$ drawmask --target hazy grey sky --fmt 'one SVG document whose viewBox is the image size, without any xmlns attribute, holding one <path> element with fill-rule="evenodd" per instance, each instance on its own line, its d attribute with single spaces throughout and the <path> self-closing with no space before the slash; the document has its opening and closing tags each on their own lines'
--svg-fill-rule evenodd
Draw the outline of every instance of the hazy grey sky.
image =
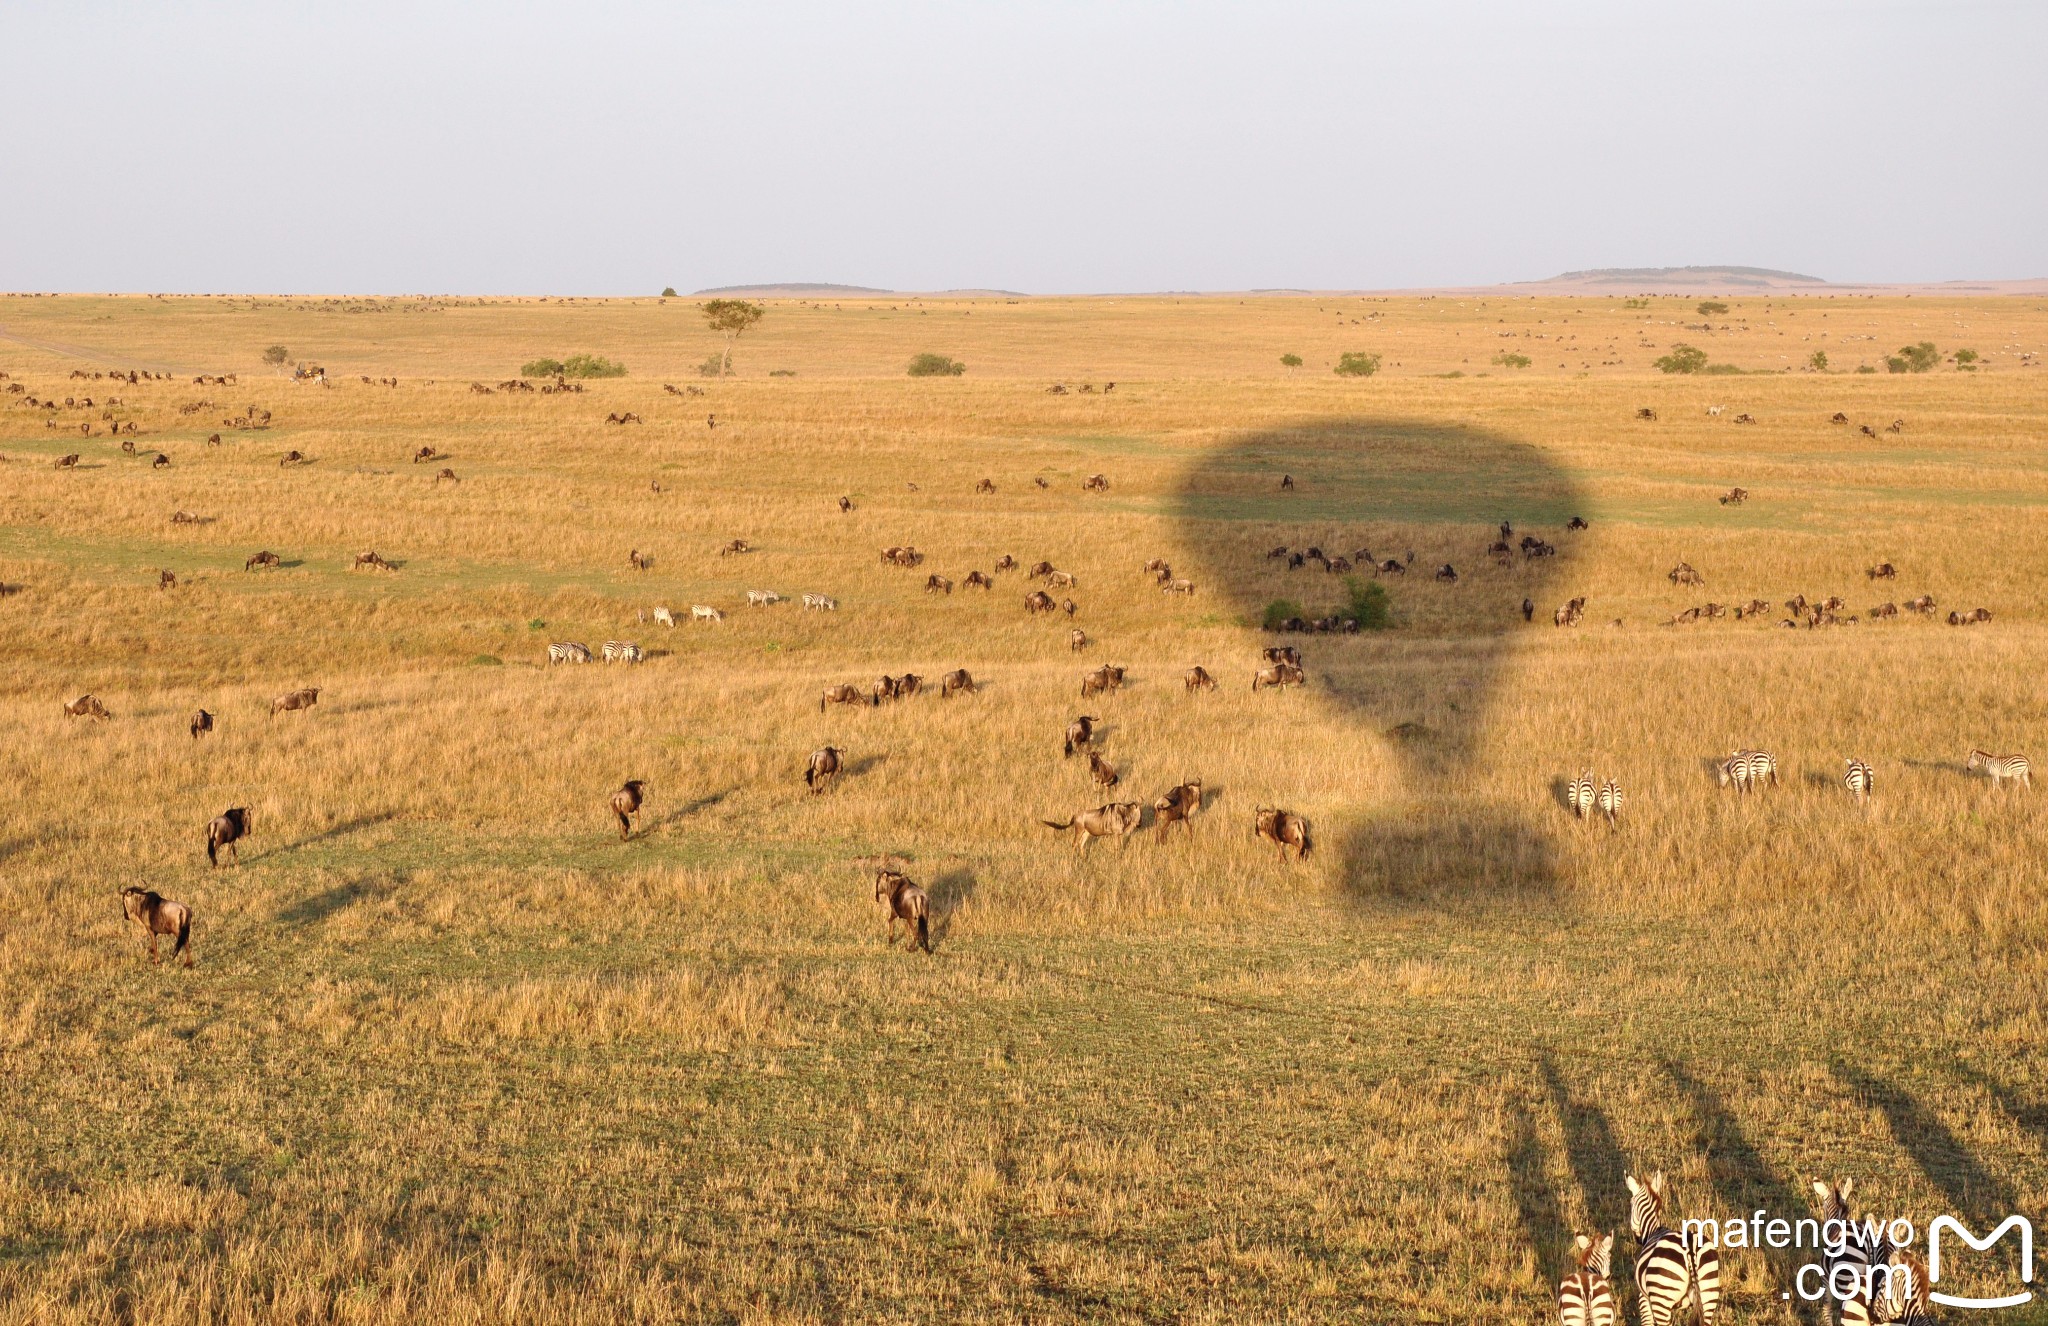
<svg viewBox="0 0 2048 1326">
<path fill-rule="evenodd" d="M 797 4 L 148 3 L 6 0 L 0 96 L 0 287 L 13 289 L 638 293 L 755 281 L 818 280 L 918 289 L 993 285 L 1032 292 L 1439 285 L 1531 279 L 1583 267 L 1738 262 L 1861 281 L 2048 276 L 2048 3 L 1805 3 Z"/>
</svg>

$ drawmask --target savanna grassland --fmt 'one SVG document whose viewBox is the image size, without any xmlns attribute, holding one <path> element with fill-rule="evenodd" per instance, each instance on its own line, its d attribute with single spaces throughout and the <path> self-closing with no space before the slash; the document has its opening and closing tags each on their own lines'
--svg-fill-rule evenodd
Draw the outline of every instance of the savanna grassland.
<svg viewBox="0 0 2048 1326">
<path fill-rule="evenodd" d="M 737 345 L 732 379 L 696 371 L 720 346 L 691 301 L 0 298 L 0 494 L 0 753 L 13 773 L 0 844 L 0 1321 L 1538 1322 L 1574 1231 L 1622 1229 L 1625 1172 L 1670 1171 L 1686 1215 L 1810 1214 L 1810 1178 L 1848 1174 L 1878 1213 L 2039 1214 L 2048 1194 L 2046 797 L 1965 773 L 1971 746 L 2048 756 L 2048 416 L 2042 299 L 1740 298 L 1708 318 L 1690 300 L 1465 297 L 778 300 Z M 1386 631 L 1300 637 L 1309 685 L 1251 693 L 1269 601 L 1331 611 L 1343 579 L 1266 560 L 1279 544 L 1406 559 Z M 1192 834 L 1088 849 L 1039 825 L 1106 800 L 1059 740 L 1088 711 L 1132 800 L 1200 776 L 1211 797 Z M 933 898 L 935 955 L 886 947 L 865 861 L 894 853 Z M 150 966 L 115 894 L 136 882 L 194 907 L 196 967 Z M 1794 1322 L 1788 1254 L 1729 1253 L 1732 1321 Z M 968 667 L 979 693 L 819 711 L 823 686 Z M 1074 573 L 1075 619 L 1026 617 L 1023 575 L 928 595 L 1007 554 Z M 499 390 L 528 359 L 582 352 L 619 359 L 629 374 L 562 395 Z M 1783 783 L 1746 799 L 1716 785 L 1711 762 L 1739 745 L 1775 751 Z M 1626 789 L 1618 825 L 1573 821 L 1558 789 L 1584 767 Z M 1248 832 L 1261 804 L 1308 815 L 1317 850 L 1285 864 Z M 550 641 L 638 640 L 644 665 L 546 668 Z M 235 804 L 255 812 L 241 865 L 207 868 L 203 826 Z M 1923 340 L 1981 355 L 1972 370 L 1884 373 L 1885 355 Z M 1859 624 L 1782 630 L 1784 599 L 1841 595 Z M 635 837 L 621 842 L 605 800 L 629 776 L 653 786 Z M 1498 566 L 1485 552 L 1503 518 L 1560 553 Z M 1679 341 L 1743 373 L 1665 377 L 1650 364 Z M 832 743 L 849 769 L 823 796 L 805 792 L 804 757 Z M 329 370 L 332 386 L 294 385 L 261 358 L 270 344 Z M 1756 598 L 1771 614 L 1671 626 L 1682 608 Z M 1103 661 L 1129 667 L 1124 691 L 1081 703 L 1079 673 Z M 1948 1279 L 1998 1293 L 2011 1272 L 1986 1256 Z M 640 613 L 716 605 L 723 622 L 660 628 Z M 1875 766 L 1867 810 L 1840 786 L 1845 756 Z M 961 378 L 906 378 L 916 352 L 964 360 Z M 1869 609 L 1925 594 L 1938 613 L 1873 622 Z M 1158 557 L 1197 592 L 1165 596 L 1140 567 Z M 314 709 L 269 716 L 273 695 L 321 686 Z M 1372 378 L 1330 372 L 1344 351 L 1381 355 Z M 59 705 L 90 691 L 113 717 L 68 718 Z M 1188 696 L 1180 675 L 1199 662 L 1221 686 Z M 925 552 L 917 571 L 881 563 L 893 543 Z M 373 547 L 396 571 L 350 570 Z M 1578 595 L 1585 624 L 1549 624 Z"/>
</svg>

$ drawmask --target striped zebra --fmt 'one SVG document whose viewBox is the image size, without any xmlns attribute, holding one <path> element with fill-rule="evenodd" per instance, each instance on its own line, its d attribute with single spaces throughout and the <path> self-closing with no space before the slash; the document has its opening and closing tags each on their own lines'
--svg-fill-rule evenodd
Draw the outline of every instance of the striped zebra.
<svg viewBox="0 0 2048 1326">
<path fill-rule="evenodd" d="M 2005 779 L 2010 778 L 2030 789 L 2030 764 L 2027 758 L 2021 754 L 1994 755 L 1981 750 L 1973 749 L 1968 757 L 1966 769 L 1971 772 L 1981 767 L 1985 769 L 1996 787 L 2001 786 Z"/>
<path fill-rule="evenodd" d="M 1746 794 L 1755 786 L 1761 786 L 1767 779 L 1773 787 L 1778 783 L 1777 762 L 1774 756 L 1767 752 L 1739 748 L 1719 766 L 1719 782 L 1723 787 L 1733 783 L 1740 794 Z"/>
<path fill-rule="evenodd" d="M 1874 774 L 1870 764 L 1849 756 L 1845 760 L 1846 768 L 1843 783 L 1859 804 L 1865 804 L 1874 789 Z"/>
<path fill-rule="evenodd" d="M 1575 816 L 1582 819 L 1591 814 L 1595 806 L 1596 790 L 1591 771 L 1582 771 L 1579 777 L 1568 784 L 1567 791 L 1568 802 Z"/>
<path fill-rule="evenodd" d="M 607 664 L 615 662 L 638 663 L 644 660 L 644 653 L 636 643 L 613 640 L 607 640 L 602 648 L 602 658 Z"/>
<path fill-rule="evenodd" d="M 1874 1297 L 1871 1307 L 1871 1321 L 1889 1326 L 1934 1326 L 1936 1319 L 1929 1306 L 1928 1278 L 1925 1267 L 1917 1255 L 1904 1248 L 1892 1247 L 1879 1265 L 1872 1286 Z"/>
<path fill-rule="evenodd" d="M 1574 1240 L 1573 1255 L 1577 1268 L 1560 1283 L 1558 1293 L 1559 1326 L 1615 1326 L 1617 1315 L 1615 1297 L 1609 1276 L 1613 1234 L 1604 1235 L 1598 1242 L 1581 1233 Z"/>
<path fill-rule="evenodd" d="M 548 651 L 548 662 L 550 666 L 565 663 L 588 663 L 592 661 L 592 654 L 587 646 L 576 642 L 558 642 L 550 645 Z"/>
<path fill-rule="evenodd" d="M 1717 1249 L 1710 1243 L 1697 1245 L 1665 1223 L 1666 1179 L 1660 1171 L 1650 1176 L 1647 1186 L 1628 1174 L 1625 1181 L 1631 1195 L 1630 1228 L 1639 1245 L 1634 1265 L 1642 1326 L 1673 1326 L 1690 1304 L 1697 1304 L 1701 1326 L 1716 1326 L 1720 1299 L 1720 1275 Z"/>
<path fill-rule="evenodd" d="M 835 599 L 827 595 L 816 593 L 803 593 L 802 598 L 802 605 L 806 610 L 836 611 L 838 605 Z"/>
<path fill-rule="evenodd" d="M 1816 1178 L 1811 1184 L 1819 1200 L 1825 1252 L 1823 1285 L 1829 1288 L 1828 1299 L 1833 1305 L 1823 1314 L 1837 1326 L 1867 1326 L 1874 1321 L 1893 1319 L 1878 1316 L 1873 1309 L 1871 1267 L 1883 1264 L 1891 1250 L 1884 1235 L 1874 1225 L 1856 1222 L 1850 1203 L 1854 1180 L 1848 1177 L 1833 1185 Z M 1888 1278 L 1888 1273 L 1880 1272 L 1880 1278 Z"/>
<path fill-rule="evenodd" d="M 1617 780 L 1610 778 L 1602 783 L 1597 794 L 1597 804 L 1599 810 L 1611 825 L 1615 822 L 1623 804 L 1623 793 Z"/>
</svg>

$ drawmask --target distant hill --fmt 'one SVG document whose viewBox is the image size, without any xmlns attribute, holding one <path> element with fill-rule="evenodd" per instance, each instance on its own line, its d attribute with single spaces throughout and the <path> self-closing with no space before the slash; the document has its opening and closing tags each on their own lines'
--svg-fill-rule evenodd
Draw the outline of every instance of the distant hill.
<svg viewBox="0 0 2048 1326">
<path fill-rule="evenodd" d="M 765 296 L 878 296 L 895 294 L 892 290 L 843 284 L 791 282 L 787 283 L 767 283 L 709 288 L 696 291 L 695 295 L 716 296 L 748 295 Z"/>
<path fill-rule="evenodd" d="M 1786 271 L 1743 266 L 1718 265 L 1644 268 L 1610 268 L 1568 272 L 1544 281 L 1520 283 L 1526 285 L 1571 288 L 1581 290 L 1702 292 L 1787 290 L 1828 286 L 1825 279 Z"/>
</svg>

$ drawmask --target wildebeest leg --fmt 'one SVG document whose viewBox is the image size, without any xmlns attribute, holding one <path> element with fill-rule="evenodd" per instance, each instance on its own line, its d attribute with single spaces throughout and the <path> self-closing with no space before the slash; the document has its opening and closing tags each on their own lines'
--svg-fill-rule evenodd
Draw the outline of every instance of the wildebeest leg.
<svg viewBox="0 0 2048 1326">
<path fill-rule="evenodd" d="M 150 958 L 152 965 L 157 965 L 160 961 L 158 946 L 158 935 L 153 929 L 150 933 Z"/>
</svg>

